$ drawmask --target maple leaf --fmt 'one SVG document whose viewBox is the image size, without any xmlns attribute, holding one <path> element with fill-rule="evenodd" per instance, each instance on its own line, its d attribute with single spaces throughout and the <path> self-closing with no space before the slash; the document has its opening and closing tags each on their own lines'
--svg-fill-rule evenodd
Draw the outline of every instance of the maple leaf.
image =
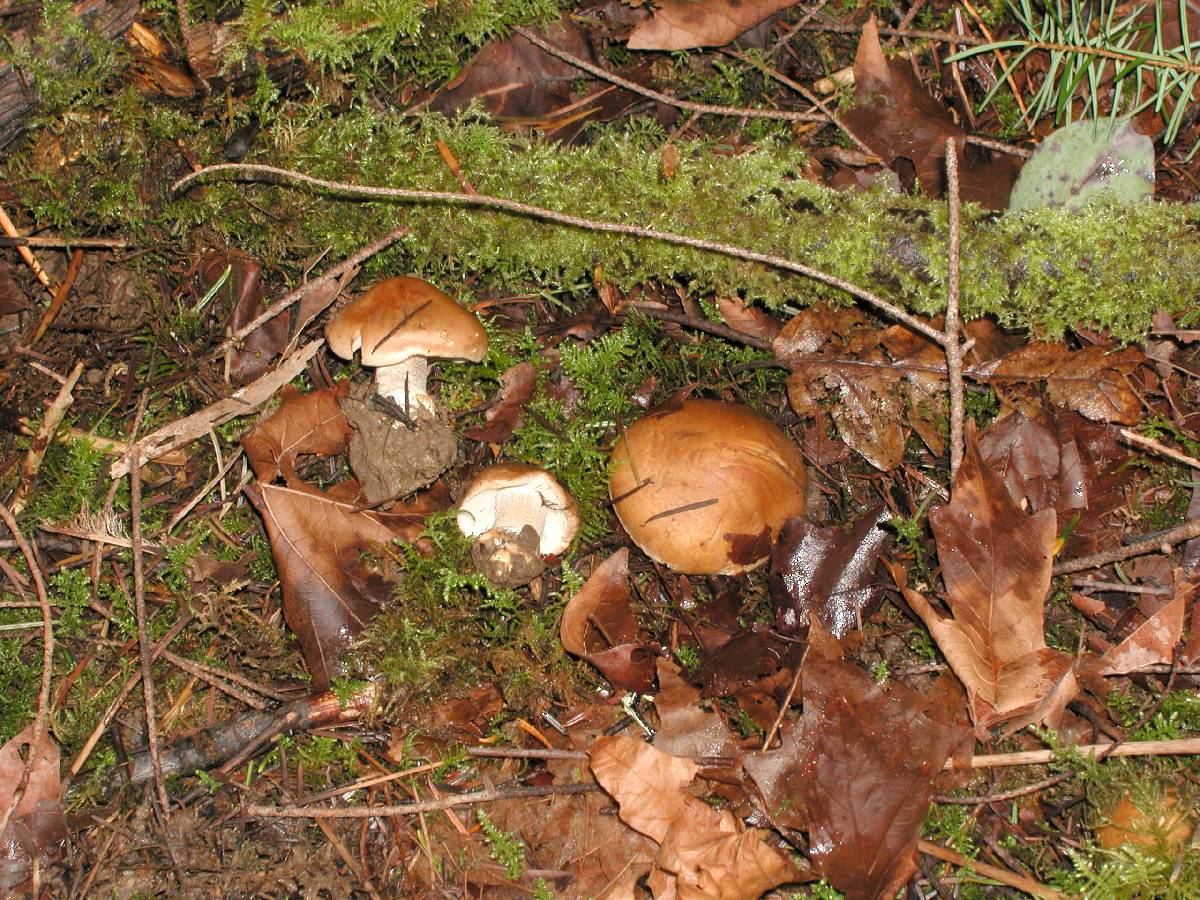
<svg viewBox="0 0 1200 900">
<path fill-rule="evenodd" d="M 771 552 L 771 587 L 776 606 L 777 627 L 786 635 L 793 635 L 807 623 L 810 613 L 815 612 L 824 628 L 837 638 L 860 626 L 863 612 L 881 599 L 882 587 L 875 583 L 875 572 L 879 557 L 890 541 L 890 534 L 881 527 L 891 518 L 887 508 L 880 506 L 860 516 L 849 532 L 837 527 L 820 528 L 801 518 L 788 519 Z"/>
<path fill-rule="evenodd" d="M 765 832 L 744 828 L 729 810 L 716 810 L 686 791 L 700 768 L 690 760 L 676 758 L 630 737 L 598 737 L 589 752 L 592 771 L 600 785 L 617 801 L 620 819 L 660 844 L 649 884 L 656 897 L 696 900 L 753 900 L 772 888 L 800 877 L 788 857 L 764 843 Z"/>
<path fill-rule="evenodd" d="M 1021 717 L 1021 722 L 1054 721 L 1076 689 L 1069 657 L 1046 646 L 1043 632 L 1044 600 L 1050 587 L 1052 560 L 1056 539 L 1056 517 L 1052 509 L 1028 515 L 1011 496 L 1000 477 L 982 462 L 973 422 L 968 423 L 965 458 L 956 476 L 950 504 L 931 510 L 930 517 L 952 616 L 942 615 L 921 593 L 903 586 L 903 569 L 894 568 L 911 608 L 922 618 L 953 670 L 967 688 L 972 717 L 979 729 Z"/>
<path fill-rule="evenodd" d="M 34 726 L 32 724 L 0 747 L 0 810 L 10 810 L 16 790 L 22 779 L 27 760 L 32 754 L 32 763 L 24 792 L 0 839 L 0 892 L 13 891 L 28 879 L 34 859 L 50 850 L 68 836 L 61 805 L 62 793 L 59 770 L 59 749 L 51 735 L 44 731 L 37 746 L 32 744 Z"/>
<path fill-rule="evenodd" d="M 631 608 L 628 578 L 628 548 L 621 548 L 597 567 L 584 585 L 572 598 L 563 612 L 560 627 L 560 639 L 567 652 L 585 659 L 601 671 L 615 687 L 640 693 L 649 690 L 653 680 L 653 661 L 658 648 L 638 640 L 640 632 Z"/>
<path fill-rule="evenodd" d="M 397 535 L 380 514 L 357 510 L 352 503 L 339 501 L 311 487 L 285 487 L 262 483 L 245 487 L 245 492 L 264 519 L 282 586 L 284 615 L 289 626 L 297 635 L 316 691 L 327 690 L 332 677 L 340 674 L 339 656 L 352 639 L 368 624 L 391 592 L 392 584 L 366 568 L 360 560 L 361 553 L 388 543 Z"/>
<path fill-rule="evenodd" d="M 349 444 L 352 428 L 337 401 L 347 393 L 349 382 L 344 382 L 336 388 L 314 390 L 304 395 L 292 385 L 285 385 L 280 392 L 281 403 L 277 411 L 269 417 L 260 421 L 251 432 L 242 438 L 242 445 L 258 480 L 269 483 L 282 476 L 289 486 L 296 487 L 301 482 L 295 471 L 296 459 L 302 454 L 329 456 L 344 452 Z"/>
<path fill-rule="evenodd" d="M 747 755 L 744 764 L 757 785 L 775 822 L 807 830 L 813 867 L 851 900 L 891 898 L 916 870 L 916 845 L 933 793 L 934 782 L 953 750 L 971 735 L 962 709 L 962 692 L 951 677 L 942 677 L 926 698 L 895 682 L 886 691 L 857 666 L 837 657 L 836 644 L 816 628 L 814 644 L 803 666 L 803 718 L 799 728 L 785 727 L 780 750 Z"/>
<path fill-rule="evenodd" d="M 653 15 L 638 25 L 628 39 L 628 48 L 639 50 L 682 50 L 710 46 L 722 46 L 775 14 L 796 4 L 799 0 L 711 0 L 701 3 L 690 0 L 657 0 Z"/>
</svg>

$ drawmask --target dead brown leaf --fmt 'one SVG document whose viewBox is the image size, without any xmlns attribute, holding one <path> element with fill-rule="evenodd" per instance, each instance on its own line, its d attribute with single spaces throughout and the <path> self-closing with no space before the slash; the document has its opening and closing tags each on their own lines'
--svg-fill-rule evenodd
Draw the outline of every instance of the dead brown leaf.
<svg viewBox="0 0 1200 900">
<path fill-rule="evenodd" d="M 585 659 L 601 671 L 615 687 L 640 693 L 648 691 L 653 682 L 656 648 L 639 640 L 640 631 L 630 605 L 628 562 L 628 548 L 623 547 L 598 566 L 564 609 L 560 626 L 560 639 L 567 652 Z"/>
<path fill-rule="evenodd" d="M 960 187 L 962 199 L 1003 211 L 1020 166 L 1009 156 L 990 160 L 979 148 L 965 143 L 965 133 L 953 120 L 945 106 L 931 96 L 912 69 L 910 61 L 900 59 L 888 60 L 881 49 L 876 21 L 873 15 L 863 28 L 854 65 L 856 106 L 842 114 L 847 127 L 900 176 L 903 189 L 909 188 L 914 177 L 925 195 L 937 197 L 944 193 L 946 140 L 954 139 L 960 161 Z"/>
<path fill-rule="evenodd" d="M 330 679 L 339 673 L 339 656 L 353 638 L 369 623 L 389 595 L 393 586 L 381 576 L 367 569 L 360 558 L 361 554 L 388 544 L 397 536 L 376 512 L 356 511 L 352 504 L 335 500 L 311 487 L 296 488 L 260 483 L 244 489 L 264 519 L 283 590 L 285 620 L 297 635 L 316 691 L 328 690 Z"/>
<path fill-rule="evenodd" d="M 721 296 L 715 298 L 718 310 L 728 326 L 738 331 L 772 341 L 777 337 L 781 329 L 781 323 L 774 317 L 759 307 L 747 304 L 735 297 Z"/>
<path fill-rule="evenodd" d="M 787 728 L 780 750 L 747 755 L 744 763 L 762 793 L 774 821 L 807 830 L 813 867 L 851 900 L 880 900 L 892 897 L 916 870 L 916 844 L 938 775 L 954 749 L 970 736 L 959 686 L 945 675 L 926 698 L 895 682 L 886 691 L 857 666 L 820 647 L 826 639 L 815 641 L 804 664 L 802 737 Z"/>
<path fill-rule="evenodd" d="M 631 738 L 616 736 L 597 738 L 589 752 L 593 774 L 606 791 L 618 802 L 620 819 L 661 845 L 649 881 L 654 897 L 699 900 L 753 900 L 766 891 L 800 877 L 787 856 L 764 843 L 765 832 L 746 828 L 727 810 L 718 811 L 686 791 L 699 770 L 694 762 L 669 756 L 651 746 Z"/>
<path fill-rule="evenodd" d="M 21 312 L 28 308 L 28 301 L 23 292 L 12 276 L 10 263 L 0 260 L 0 315 L 9 315 Z"/>
<path fill-rule="evenodd" d="M 259 422 L 251 432 L 242 438 L 242 444 L 258 481 L 269 483 L 282 476 L 287 484 L 295 488 L 300 482 L 295 470 L 298 455 L 309 454 L 325 457 L 344 452 L 348 447 L 351 434 L 350 425 L 339 404 L 339 400 L 345 396 L 350 383 L 344 382 L 333 389 L 319 389 L 303 394 L 291 385 L 284 386 L 279 393 L 281 403 L 275 413 Z"/>
<path fill-rule="evenodd" d="M 701 47 L 725 45 L 746 31 L 777 13 L 796 4 L 799 0 L 707 0 L 701 3 L 694 0 L 657 0 L 652 16 L 640 23 L 629 37 L 628 48 L 638 50 L 683 50 Z"/>
<path fill-rule="evenodd" d="M 0 838 L 0 891 L 14 891 L 29 878 L 34 860 L 52 850 L 68 835 L 61 804 L 62 796 L 59 769 L 59 748 L 49 733 L 44 732 L 37 746 L 32 745 L 33 729 L 32 724 L 0 747 L 0 810 L 9 810 L 23 775 L 27 759 L 32 755 L 32 765 L 23 795 Z"/>
<path fill-rule="evenodd" d="M 882 600 L 882 587 L 874 576 L 879 557 L 890 542 L 890 534 L 881 527 L 890 517 L 890 512 L 881 505 L 859 517 L 850 532 L 838 527 L 819 528 L 805 519 L 795 518 L 787 521 L 772 549 L 771 562 L 771 587 L 776 609 L 776 626 L 783 634 L 793 636 L 807 626 L 810 613 L 815 612 L 824 629 L 839 638 L 862 625 L 862 615 Z"/>
<path fill-rule="evenodd" d="M 1139 626 L 1122 642 L 1105 653 L 1099 662 L 1100 675 L 1121 675 L 1145 666 L 1159 664 L 1169 664 L 1174 660 L 1176 648 L 1182 636 L 1187 602 L 1195 592 L 1196 585 L 1182 578 L 1181 573 L 1176 572 L 1175 594 Z"/>
<path fill-rule="evenodd" d="M 951 503 L 929 512 L 952 616 L 942 615 L 920 592 L 904 587 L 904 595 L 915 612 L 922 618 L 955 673 L 967 688 L 972 716 L 978 729 L 1013 720 L 1054 722 L 1076 689 L 1069 657 L 1046 646 L 1044 635 L 1044 601 L 1050 587 L 1052 559 L 1056 541 L 1056 517 L 1050 509 L 1028 515 L 1013 498 L 998 474 L 988 468 L 981 457 L 973 423 L 968 423 L 965 459 L 955 478 Z"/>
<path fill-rule="evenodd" d="M 684 681 L 675 664 L 661 658 L 657 662 L 658 688 L 653 699 L 659 721 L 655 738 L 655 748 L 674 757 L 741 757 L 740 746 L 722 716 L 717 712 L 702 709 L 700 691 Z"/>
<path fill-rule="evenodd" d="M 1100 345 L 1092 345 L 1073 352 L 1060 343 L 1032 342 L 979 369 L 979 374 L 999 376 L 1009 381 L 1022 380 L 1033 383 L 1045 380 L 1047 393 L 1053 403 L 1076 411 L 1094 421 L 1134 424 L 1141 414 L 1141 403 L 1126 377 L 1147 360 L 1143 352 L 1131 347 L 1117 349 Z"/>
<path fill-rule="evenodd" d="M 534 395 L 537 373 L 533 364 L 527 361 L 516 364 L 501 375 L 501 385 L 498 397 L 485 413 L 485 425 L 463 429 L 462 434 L 472 440 L 488 443 L 502 444 L 508 442 L 521 423 L 521 416 L 525 406 Z"/>
</svg>

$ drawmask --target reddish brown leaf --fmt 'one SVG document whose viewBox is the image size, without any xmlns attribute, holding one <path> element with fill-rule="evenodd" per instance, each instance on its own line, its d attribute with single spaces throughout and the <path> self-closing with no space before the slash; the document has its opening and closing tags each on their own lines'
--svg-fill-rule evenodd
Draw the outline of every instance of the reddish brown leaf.
<svg viewBox="0 0 1200 900">
<path fill-rule="evenodd" d="M 520 426 L 523 409 L 533 396 L 536 384 L 536 370 L 531 362 L 522 362 L 508 369 L 501 377 L 501 386 L 498 397 L 486 414 L 486 423 L 481 426 L 463 429 L 462 435 L 479 442 L 502 444 L 510 440 L 515 430 Z"/>
<path fill-rule="evenodd" d="M 972 716 L 979 729 L 1020 718 L 1022 722 L 1054 721 L 1074 692 L 1075 684 L 1068 656 L 1046 647 L 1043 628 L 1044 602 L 1050 584 L 1056 517 L 1050 509 L 1027 515 L 1009 493 L 999 476 L 985 465 L 980 455 L 973 423 L 968 423 L 966 455 L 955 479 L 951 504 L 930 511 L 930 522 L 936 541 L 952 617 L 943 616 L 920 592 L 905 588 L 904 593 L 914 611 L 920 616 L 968 692 Z"/>
<path fill-rule="evenodd" d="M 263 311 L 265 292 L 261 277 L 262 264 L 241 254 L 222 254 L 207 257 L 202 261 L 199 272 L 199 288 L 203 294 L 219 282 L 227 268 L 229 273 L 218 294 L 229 304 L 228 332 L 232 333 L 248 324 Z M 229 375 L 233 384 L 245 384 L 263 374 L 287 344 L 289 333 L 289 316 L 285 314 L 276 317 L 250 333 L 230 355 Z"/>
<path fill-rule="evenodd" d="M 927 196 L 940 196 L 944 190 L 945 147 L 948 139 L 954 139 L 960 161 L 960 186 L 962 198 L 998 210 L 1004 210 L 1019 167 L 1009 156 L 990 161 L 976 146 L 966 144 L 964 131 L 954 122 L 945 106 L 931 96 L 913 71 L 909 60 L 888 60 L 884 55 L 879 40 L 877 24 L 873 15 L 864 26 L 854 65 L 856 106 L 842 114 L 849 129 L 900 176 L 903 187 L 908 189 L 913 176 Z"/>
<path fill-rule="evenodd" d="M 810 612 L 814 611 L 825 630 L 838 638 L 861 626 L 863 613 L 880 602 L 883 589 L 874 576 L 879 557 L 890 541 L 890 535 L 881 526 L 891 518 L 887 509 L 881 506 L 860 516 L 850 532 L 838 527 L 819 528 L 806 520 L 798 518 L 788 520 L 773 548 L 771 562 L 771 586 L 776 608 L 776 626 L 784 635 L 795 635 L 807 625 Z"/>
<path fill-rule="evenodd" d="M 712 808 L 686 791 L 699 769 L 693 762 L 672 757 L 631 737 L 598 737 L 589 752 L 592 770 L 598 782 L 618 802 L 620 819 L 661 845 L 649 883 L 656 897 L 726 900 L 754 900 L 767 890 L 800 877 L 786 856 L 764 843 L 765 832 L 744 828 L 731 812 Z"/>
<path fill-rule="evenodd" d="M 1121 542 L 1122 524 L 1113 513 L 1125 504 L 1124 488 L 1131 475 L 1125 463 L 1131 452 L 1118 442 L 1116 427 L 1092 422 L 1073 412 L 1060 411 L 1055 419 L 1061 463 L 1057 496 L 1055 502 L 1061 530 L 1074 526 L 1063 552 L 1068 556 L 1084 555 L 1117 546 Z"/>
<path fill-rule="evenodd" d="M 639 641 L 639 628 L 631 610 L 628 577 L 628 548 L 621 548 L 595 569 L 589 579 L 570 601 L 564 610 L 560 626 L 560 638 L 565 650 L 595 665 L 616 688 L 645 693 L 653 683 L 655 648 Z"/>
<path fill-rule="evenodd" d="M 1171 663 L 1174 659 L 1176 647 L 1182 636 L 1187 603 L 1197 586 L 1185 580 L 1177 572 L 1174 596 L 1150 616 L 1123 641 L 1105 653 L 1099 663 L 1099 672 L 1104 675 L 1122 675 L 1144 666 Z"/>
<path fill-rule="evenodd" d="M 897 683 L 885 691 L 857 666 L 821 652 L 815 644 L 804 664 L 802 739 L 785 730 L 783 746 L 775 752 L 749 754 L 744 763 L 761 791 L 775 822 L 808 830 L 813 867 L 851 900 L 881 900 L 892 897 L 916 870 L 916 843 L 932 796 L 934 782 L 950 754 L 971 733 L 962 713 L 962 695 L 952 679 L 943 679 L 926 698 Z"/>
<path fill-rule="evenodd" d="M 12 276 L 10 264 L 0 260 L 0 315 L 8 315 L 20 312 L 28 308 L 28 301 Z"/>
<path fill-rule="evenodd" d="M 772 675 L 782 667 L 790 664 L 789 651 L 795 653 L 796 644 L 788 645 L 774 637 L 763 626 L 752 626 L 723 644 L 709 656 L 695 673 L 694 680 L 702 686 L 703 696 L 708 697 L 728 696 L 743 688 L 751 686 Z"/>
<path fill-rule="evenodd" d="M 681 50 L 711 46 L 722 46 L 771 16 L 796 4 L 799 0 L 708 0 L 704 3 L 693 0 L 656 0 L 653 15 L 638 25 L 629 38 L 628 45 L 631 50 Z"/>
<path fill-rule="evenodd" d="M 719 296 L 716 300 L 717 308 L 727 325 L 735 330 L 771 341 L 777 337 L 781 329 L 781 325 L 779 321 L 761 308 L 747 304 L 735 297 Z"/>
<path fill-rule="evenodd" d="M 1034 512 L 1054 507 L 1059 488 L 1060 450 L 1054 429 L 1041 422 L 1028 418 L 1020 412 L 1015 412 L 991 424 L 979 437 L 980 452 L 986 464 L 1002 478 L 1011 496 L 1028 504 L 1029 511 Z"/>
<path fill-rule="evenodd" d="M 389 543 L 396 535 L 376 513 L 354 511 L 353 505 L 338 501 L 312 488 L 302 489 L 260 483 L 244 489 L 265 521 L 282 587 L 286 622 L 297 635 L 316 690 L 327 690 L 331 678 L 339 673 L 339 656 L 351 640 L 367 625 L 390 594 L 392 585 L 363 566 L 360 554 Z"/>
<path fill-rule="evenodd" d="M 0 891 L 13 891 L 29 878 L 34 859 L 50 851 L 68 835 L 61 805 L 62 794 L 59 771 L 59 749 L 53 738 L 45 732 L 37 745 L 33 746 L 33 724 L 0 747 L 0 810 L 10 809 L 28 758 L 32 755 L 32 765 L 23 795 L 0 838 Z"/>
<path fill-rule="evenodd" d="M 346 393 L 350 382 L 345 382 L 332 389 L 319 389 L 303 394 L 293 386 L 287 385 L 279 392 L 281 402 L 277 412 L 258 423 L 241 441 L 258 481 L 269 483 L 281 476 L 293 488 L 299 480 L 295 472 L 297 457 L 302 454 L 329 456 L 344 452 L 348 446 L 351 434 L 350 426 L 338 402 Z"/>
<path fill-rule="evenodd" d="M 1061 344 L 1033 342 L 979 368 L 978 374 L 1001 376 L 1007 380 L 1045 381 L 1048 394 L 1053 403 L 1075 410 L 1093 421 L 1132 424 L 1139 420 L 1141 404 L 1126 376 L 1147 360 L 1141 351 L 1131 347 L 1118 349 L 1094 344 L 1074 353 Z"/>
</svg>

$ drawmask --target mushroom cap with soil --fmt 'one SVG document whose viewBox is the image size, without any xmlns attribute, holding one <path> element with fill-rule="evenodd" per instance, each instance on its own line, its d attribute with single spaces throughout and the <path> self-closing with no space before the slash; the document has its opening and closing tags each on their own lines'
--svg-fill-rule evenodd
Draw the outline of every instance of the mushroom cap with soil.
<svg viewBox="0 0 1200 900">
<path fill-rule="evenodd" d="M 476 539 L 472 547 L 472 556 L 477 566 L 492 583 L 511 586 L 529 583 L 544 570 L 543 557 L 560 555 L 568 548 L 579 528 L 580 516 L 578 502 L 552 474 L 529 465 L 509 462 L 495 465 L 481 471 L 471 483 L 461 499 L 456 519 L 459 528 L 465 535 Z"/>
<path fill-rule="evenodd" d="M 412 405 L 432 411 L 435 405 L 427 393 L 428 359 L 435 358 L 478 362 L 484 358 L 488 344 L 487 333 L 477 317 L 433 285 L 418 278 L 403 276 L 388 279 L 377 284 L 346 306 L 325 328 L 330 350 L 348 360 L 360 349 L 362 365 L 376 367 L 376 391 L 407 410 Z"/>
<path fill-rule="evenodd" d="M 806 514 L 806 469 L 799 449 L 778 426 L 741 404 L 703 399 L 670 400 L 630 426 L 615 444 L 611 460 L 609 492 L 617 515 L 633 541 L 651 558 L 681 573 L 734 575 L 757 568 L 769 559 L 771 544 L 787 519 Z"/>
</svg>

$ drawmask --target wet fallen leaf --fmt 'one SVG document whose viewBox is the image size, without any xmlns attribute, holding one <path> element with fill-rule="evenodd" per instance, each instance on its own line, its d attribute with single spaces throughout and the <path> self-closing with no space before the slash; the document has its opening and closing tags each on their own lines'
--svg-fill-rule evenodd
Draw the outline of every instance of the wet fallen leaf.
<svg viewBox="0 0 1200 900">
<path fill-rule="evenodd" d="M 772 550 L 771 565 L 771 586 L 776 608 L 776 626 L 784 635 L 794 635 L 807 624 L 809 615 L 814 612 L 825 629 L 838 638 L 861 626 L 863 613 L 880 602 L 883 589 L 874 576 L 879 557 L 890 542 L 890 534 L 881 527 L 891 518 L 886 508 L 880 506 L 859 517 L 850 531 L 837 527 L 819 528 L 806 520 L 798 518 L 787 520 Z"/>
<path fill-rule="evenodd" d="M 510 440 L 515 430 L 520 427 L 522 410 L 533 396 L 536 384 L 536 369 L 531 362 L 521 362 L 502 373 L 498 398 L 485 413 L 485 425 L 463 429 L 462 434 L 466 437 L 480 442 L 502 444 Z"/>
<path fill-rule="evenodd" d="M 1018 411 L 996 421 L 981 434 L 979 440 L 980 452 L 987 465 L 1002 478 L 1010 494 L 1033 512 L 1054 507 L 1059 488 L 1060 450 L 1054 425 L 1028 418 Z"/>
<path fill-rule="evenodd" d="M 628 562 L 628 548 L 621 548 L 597 567 L 564 609 L 560 626 L 560 639 L 567 652 L 585 659 L 601 671 L 614 687 L 635 692 L 647 692 L 653 683 L 655 648 L 639 640 L 640 631 L 630 605 Z"/>
<path fill-rule="evenodd" d="M 954 749 L 971 735 L 963 711 L 961 690 L 951 678 L 943 677 L 926 698 L 895 682 L 885 690 L 857 666 L 821 649 L 817 640 L 803 667 L 803 718 L 800 728 L 788 727 L 780 750 L 747 755 L 744 764 L 761 791 L 774 821 L 807 830 L 813 867 L 851 900 L 880 900 L 891 897 L 916 871 L 916 844 L 932 797 L 934 782 Z"/>
<path fill-rule="evenodd" d="M 299 481 L 295 468 L 298 456 L 302 454 L 329 456 L 344 452 L 348 447 L 351 435 L 350 425 L 339 405 L 339 400 L 346 395 L 350 382 L 344 382 L 333 389 L 319 389 L 303 394 L 291 385 L 284 386 L 279 394 L 281 402 L 276 412 L 260 422 L 241 441 L 258 481 L 269 483 L 282 476 L 289 485 L 295 487 Z"/>
<path fill-rule="evenodd" d="M 28 308 L 28 300 L 12 276 L 10 264 L 0 260 L 0 315 L 8 315 L 18 313 Z"/>
<path fill-rule="evenodd" d="M 1069 656 L 1046 647 L 1044 635 L 1044 602 L 1050 586 L 1052 558 L 1056 541 L 1056 517 L 1051 509 L 1029 514 L 1022 510 L 997 473 L 986 466 L 980 454 L 973 423 L 968 424 L 965 458 L 955 478 L 951 503 L 929 512 L 952 616 L 944 616 L 920 592 L 904 587 L 904 596 L 926 625 L 956 674 L 967 688 L 972 717 L 979 729 L 1010 720 L 1054 722 L 1075 690 Z"/>
<path fill-rule="evenodd" d="M 722 296 L 715 298 L 718 310 L 728 326 L 738 331 L 771 341 L 777 337 L 781 329 L 780 322 L 764 310 L 754 305 L 748 305 L 736 297 Z"/>
<path fill-rule="evenodd" d="M 847 127 L 901 177 L 902 186 L 907 189 L 914 178 L 927 196 L 942 196 L 945 184 L 944 171 L 947 139 L 954 139 L 960 161 L 960 190 L 963 201 L 976 202 L 991 209 L 1005 209 L 1019 167 L 1010 156 L 990 160 L 979 148 L 965 143 L 965 132 L 954 122 L 945 106 L 931 96 L 913 71 L 910 61 L 901 59 L 887 60 L 880 45 L 877 23 L 873 15 L 864 26 L 854 65 L 856 106 L 842 114 Z"/>
<path fill-rule="evenodd" d="M 260 483 L 244 489 L 264 519 L 282 586 L 285 620 L 299 639 L 315 690 L 327 690 L 332 677 L 339 674 L 339 657 L 350 641 L 368 624 L 391 592 L 392 584 L 365 567 L 360 557 L 364 553 L 388 544 L 396 535 L 375 512 L 355 511 L 353 504 L 337 501 L 311 487 L 304 489 Z"/>
<path fill-rule="evenodd" d="M 628 47 L 637 50 L 682 50 L 710 46 L 721 46 L 773 15 L 796 4 L 799 0 L 707 0 L 701 3 L 694 0 L 657 0 L 651 17 L 640 23 L 629 37 Z"/>
<path fill-rule="evenodd" d="M 34 860 L 49 852 L 68 836 L 61 804 L 62 796 L 59 769 L 59 748 L 51 736 L 45 732 L 36 746 L 32 745 L 33 729 L 32 724 L 0 747 L 0 810 L 9 810 L 25 769 L 26 761 L 32 754 L 32 765 L 23 795 L 0 838 L 0 891 L 14 891 L 30 877 Z"/>
<path fill-rule="evenodd" d="M 766 891 L 800 877 L 787 856 L 764 843 L 766 832 L 744 828 L 731 812 L 712 808 L 686 791 L 699 770 L 694 762 L 670 756 L 631 737 L 598 737 L 589 752 L 592 770 L 598 782 L 618 802 L 620 819 L 660 844 L 649 884 L 655 897 L 702 900 L 753 900 Z"/>
<path fill-rule="evenodd" d="M 654 696 L 654 704 L 659 720 L 655 738 L 655 747 L 674 757 L 740 757 L 741 753 L 738 743 L 722 716 L 717 712 L 701 708 L 701 692 L 682 679 L 677 666 L 666 660 L 657 660 L 658 688 Z"/>
</svg>

